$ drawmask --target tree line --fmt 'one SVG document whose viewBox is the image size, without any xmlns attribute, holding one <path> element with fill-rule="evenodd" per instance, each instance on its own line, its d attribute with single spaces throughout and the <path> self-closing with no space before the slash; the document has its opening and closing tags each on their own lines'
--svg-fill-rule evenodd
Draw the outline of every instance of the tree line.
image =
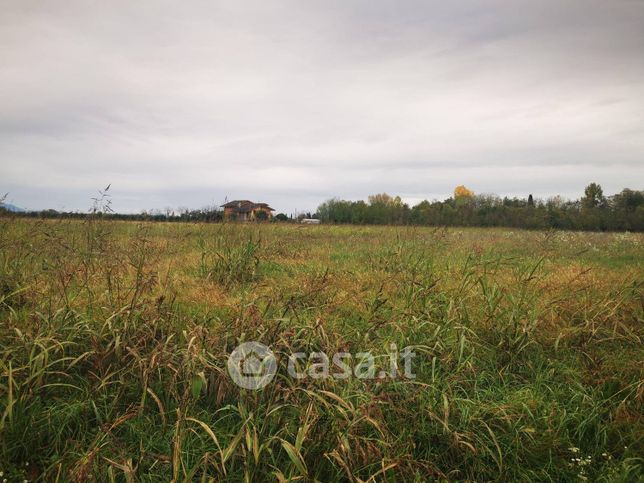
<svg viewBox="0 0 644 483">
<path fill-rule="evenodd" d="M 624 189 L 619 193 L 606 197 L 599 183 L 591 183 L 586 187 L 583 197 L 577 200 L 566 200 L 559 196 L 552 197 L 546 200 L 536 199 L 530 194 L 527 198 L 500 197 L 493 194 L 476 194 L 464 186 L 457 186 L 452 197 L 442 201 L 423 201 L 411 207 L 399 198 L 384 193 L 368 197 L 367 201 L 350 201 L 333 198 L 318 206 L 317 215 L 323 222 L 343 224 L 375 224 L 449 226 L 478 226 L 489 227 L 500 226 L 517 228 L 540 229 L 550 228 L 576 230 L 615 231 L 644 231 L 644 191 Z"/>
<path fill-rule="evenodd" d="M 423 201 L 411 207 L 397 196 L 393 197 L 385 193 L 369 196 L 367 201 L 351 201 L 334 198 L 322 203 L 315 213 L 303 213 L 298 216 L 278 214 L 271 220 L 277 222 L 294 222 L 303 217 L 318 218 L 325 223 L 400 225 L 508 227 L 534 229 L 546 229 L 550 228 L 574 230 L 617 231 L 644 231 L 644 191 L 625 189 L 611 196 L 604 196 L 601 186 L 595 182 L 586 187 L 583 197 L 577 200 L 566 200 L 559 196 L 552 197 L 546 200 L 536 199 L 530 194 L 527 198 L 502 197 L 492 194 L 477 194 L 462 185 L 455 188 L 453 196 L 445 200 Z M 112 211 L 108 194 L 109 187 L 100 193 L 89 213 L 48 210 L 14 213 L 3 208 L 3 197 L 0 197 L 0 214 L 38 218 L 67 218 L 84 219 L 91 216 L 117 220 L 187 222 L 224 222 L 223 212 L 218 206 L 212 206 L 191 210 L 186 208 L 158 210 L 133 214 L 121 214 Z"/>
</svg>

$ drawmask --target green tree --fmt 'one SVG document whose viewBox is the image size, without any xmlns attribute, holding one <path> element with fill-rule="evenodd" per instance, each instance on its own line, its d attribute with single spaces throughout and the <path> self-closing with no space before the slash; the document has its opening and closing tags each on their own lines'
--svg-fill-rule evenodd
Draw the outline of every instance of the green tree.
<svg viewBox="0 0 644 483">
<path fill-rule="evenodd" d="M 604 206 L 606 201 L 604 197 L 602 187 L 598 184 L 593 182 L 586 187 L 584 191 L 584 196 L 581 200 L 583 207 L 588 208 L 595 208 L 599 207 Z"/>
<path fill-rule="evenodd" d="M 644 205 L 644 191 L 637 191 L 626 188 L 622 190 L 622 192 L 618 194 L 613 197 L 615 208 L 628 211 L 634 211 L 640 206 Z"/>
</svg>

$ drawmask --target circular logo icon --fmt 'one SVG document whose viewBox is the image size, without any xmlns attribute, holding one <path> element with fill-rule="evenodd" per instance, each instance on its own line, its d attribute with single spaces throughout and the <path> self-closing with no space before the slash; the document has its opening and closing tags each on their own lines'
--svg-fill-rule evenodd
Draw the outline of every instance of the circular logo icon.
<svg viewBox="0 0 644 483">
<path fill-rule="evenodd" d="M 247 389 L 256 390 L 261 389 L 271 382 L 277 371 L 277 362 L 274 354 L 268 346 L 254 341 L 243 343 L 236 347 L 230 355 L 228 359 L 227 364 L 229 374 L 235 383 L 240 387 Z"/>
</svg>

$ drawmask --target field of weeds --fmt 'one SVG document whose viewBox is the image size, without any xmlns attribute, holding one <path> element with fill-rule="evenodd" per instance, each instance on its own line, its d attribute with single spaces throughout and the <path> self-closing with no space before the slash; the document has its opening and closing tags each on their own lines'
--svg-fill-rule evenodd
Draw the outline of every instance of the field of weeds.
<svg viewBox="0 0 644 483">
<path fill-rule="evenodd" d="M 90 220 L 85 222 L 3 219 L 0 230 L 0 481 L 433 481 L 636 481 L 643 477 L 643 332 L 644 235 L 638 234 L 575 233 L 485 229 L 213 224 L 144 224 Z M 387 359 L 392 346 L 413 348 L 413 378 L 292 378 L 287 369 L 288 355 L 298 352 L 371 352 L 379 362 Z M 257 340 L 269 346 L 278 358 L 276 377 L 262 390 L 244 390 L 234 384 L 227 370 L 227 357 L 240 342 Z"/>
</svg>

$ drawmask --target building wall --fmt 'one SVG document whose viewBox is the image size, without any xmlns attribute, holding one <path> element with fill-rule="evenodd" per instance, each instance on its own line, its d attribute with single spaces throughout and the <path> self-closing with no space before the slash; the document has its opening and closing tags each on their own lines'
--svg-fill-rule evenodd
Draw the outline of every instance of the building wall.
<svg viewBox="0 0 644 483">
<path fill-rule="evenodd" d="M 269 210 L 261 207 L 253 209 L 250 213 L 238 213 L 236 207 L 225 207 L 224 210 L 224 218 L 233 218 L 239 221 L 245 221 L 252 220 L 256 218 L 256 213 L 261 212 L 266 213 L 268 219 L 272 219 L 272 212 Z"/>
</svg>

